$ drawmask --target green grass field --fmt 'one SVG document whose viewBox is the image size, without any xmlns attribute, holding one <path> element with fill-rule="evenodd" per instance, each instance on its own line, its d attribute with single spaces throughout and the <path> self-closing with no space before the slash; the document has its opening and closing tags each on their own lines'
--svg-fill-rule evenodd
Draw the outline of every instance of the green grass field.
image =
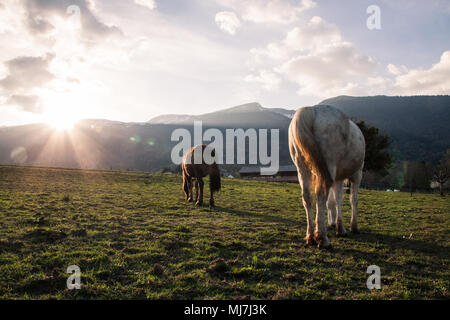
<svg viewBox="0 0 450 320">
<path fill-rule="evenodd" d="M 181 188 L 181 177 L 176 175 L 89 171 L 18 167 L 0 167 L 0 298 L 7 299 L 309 299 L 450 299 L 450 281 L 449 262 L 450 198 L 432 194 L 391 193 L 361 190 L 359 222 L 361 233 L 338 239 L 330 229 L 329 236 L 334 249 L 328 251 L 306 246 L 303 240 L 306 229 L 306 219 L 300 197 L 300 189 L 297 184 L 260 182 L 228 179 L 223 180 L 223 189 L 216 196 L 216 208 L 200 207 L 185 202 Z M 366 285 L 368 265 L 377 265 L 381 268 L 382 290 L 368 290 Z M 67 269 L 68 265 L 79 265 L 82 273 L 80 290 L 66 289 Z M 344 220 L 348 229 L 351 215 L 347 194 L 344 206 Z"/>
</svg>

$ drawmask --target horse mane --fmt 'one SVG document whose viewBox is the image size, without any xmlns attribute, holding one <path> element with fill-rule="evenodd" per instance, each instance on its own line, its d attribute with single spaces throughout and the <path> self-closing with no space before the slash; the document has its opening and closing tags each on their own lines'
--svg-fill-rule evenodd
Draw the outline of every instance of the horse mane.
<svg viewBox="0 0 450 320">
<path fill-rule="evenodd" d="M 320 147 L 314 136 L 313 130 L 316 113 L 315 109 L 310 107 L 304 107 L 298 111 L 292 124 L 293 124 L 291 134 L 295 140 L 296 144 L 300 147 L 303 158 L 304 157 L 306 165 L 316 174 L 316 179 L 313 180 L 316 187 L 323 187 L 327 189 L 332 185 L 333 181 L 326 161 L 320 149 Z"/>
</svg>

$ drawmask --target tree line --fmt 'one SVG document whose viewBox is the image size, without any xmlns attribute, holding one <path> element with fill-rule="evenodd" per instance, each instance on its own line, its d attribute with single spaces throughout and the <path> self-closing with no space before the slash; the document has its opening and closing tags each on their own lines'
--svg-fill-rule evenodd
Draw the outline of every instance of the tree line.
<svg viewBox="0 0 450 320">
<path fill-rule="evenodd" d="M 412 193 L 418 191 L 430 191 L 432 187 L 438 187 L 441 195 L 444 196 L 444 190 L 450 177 L 450 149 L 448 149 L 437 163 L 433 163 L 422 161 L 394 161 L 389 152 L 389 148 L 392 142 L 391 138 L 388 135 L 380 133 L 378 128 L 366 125 L 364 121 L 355 122 L 361 130 L 366 140 L 366 153 L 362 186 L 363 187 L 374 189 L 398 189 Z"/>
</svg>

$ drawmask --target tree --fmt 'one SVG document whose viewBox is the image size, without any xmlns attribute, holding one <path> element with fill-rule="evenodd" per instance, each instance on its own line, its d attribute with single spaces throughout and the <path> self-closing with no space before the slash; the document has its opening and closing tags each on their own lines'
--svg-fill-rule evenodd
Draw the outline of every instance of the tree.
<svg viewBox="0 0 450 320">
<path fill-rule="evenodd" d="M 405 161 L 405 167 L 404 186 L 408 187 L 411 194 L 417 189 L 430 189 L 430 177 L 431 179 L 429 167 L 425 162 L 421 162 Z"/>
<path fill-rule="evenodd" d="M 366 144 L 365 160 L 364 165 L 364 171 L 371 171 L 379 173 L 382 176 L 386 176 L 388 173 L 388 169 L 391 164 L 392 160 L 390 155 L 387 150 L 391 143 L 391 139 L 388 135 L 384 135 L 379 133 L 379 129 L 373 126 L 367 126 L 364 121 L 360 121 L 356 123 L 362 132 L 364 136 Z"/>
<path fill-rule="evenodd" d="M 435 167 L 433 171 L 433 178 L 439 185 L 440 191 L 440 195 L 444 197 L 443 188 L 444 184 L 449 180 L 450 176 L 450 149 L 447 149 L 447 152 Z"/>
</svg>

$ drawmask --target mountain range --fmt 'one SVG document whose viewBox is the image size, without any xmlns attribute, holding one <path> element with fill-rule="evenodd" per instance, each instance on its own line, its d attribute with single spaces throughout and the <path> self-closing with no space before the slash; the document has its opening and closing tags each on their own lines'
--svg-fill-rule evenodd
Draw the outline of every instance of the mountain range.
<svg viewBox="0 0 450 320">
<path fill-rule="evenodd" d="M 129 123 L 97 119 L 81 120 L 71 131 L 59 132 L 44 124 L 34 124 L 10 127 L 0 127 L 0 164 L 13 164 L 115 170 L 154 171 L 171 166 L 170 153 L 176 142 L 171 142 L 171 133 L 178 128 L 192 129 L 193 121 L 202 121 L 204 129 L 214 127 L 223 131 L 227 128 L 280 129 L 280 164 L 291 164 L 288 148 L 287 129 L 295 110 L 279 108 L 265 108 L 255 102 L 201 115 L 162 115 L 143 123 Z M 395 160 L 408 160 L 436 162 L 450 146 L 450 96 L 420 96 L 400 97 L 380 96 L 362 97 L 340 96 L 320 102 L 339 108 L 355 121 L 364 120 L 367 124 L 377 126 L 382 133 L 388 134 L 392 138 L 391 152 Z"/>
</svg>

